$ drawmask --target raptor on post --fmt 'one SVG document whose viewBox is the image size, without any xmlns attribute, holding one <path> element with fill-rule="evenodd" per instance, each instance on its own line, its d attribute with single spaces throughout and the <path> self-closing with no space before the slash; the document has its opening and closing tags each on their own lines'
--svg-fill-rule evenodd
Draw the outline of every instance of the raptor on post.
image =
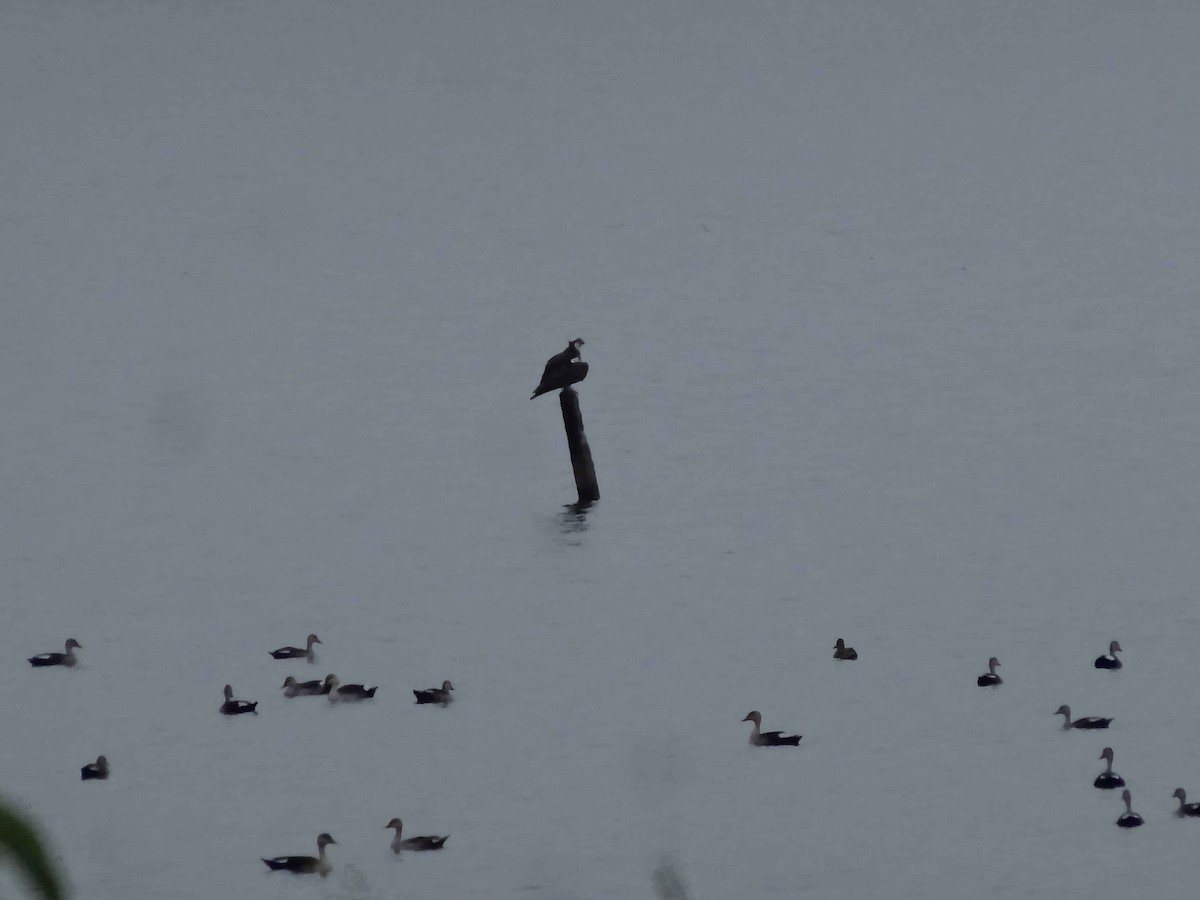
<svg viewBox="0 0 1200 900">
<path fill-rule="evenodd" d="M 580 349 L 584 344 L 583 338 L 576 338 L 570 342 L 565 350 L 551 357 L 546 364 L 539 384 L 535 389 L 530 399 L 557 389 L 563 389 L 583 380 L 588 372 L 588 364 L 580 359 Z"/>
</svg>

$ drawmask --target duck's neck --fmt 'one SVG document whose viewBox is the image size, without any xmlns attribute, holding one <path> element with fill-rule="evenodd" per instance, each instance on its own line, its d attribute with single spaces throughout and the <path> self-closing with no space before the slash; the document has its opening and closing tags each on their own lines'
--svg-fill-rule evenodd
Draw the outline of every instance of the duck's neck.
<svg viewBox="0 0 1200 900">
<path fill-rule="evenodd" d="M 1069 714 L 1065 712 L 1059 713 L 1064 716 L 1063 729 L 1070 729 L 1072 726 L 1072 722 Z"/>
</svg>

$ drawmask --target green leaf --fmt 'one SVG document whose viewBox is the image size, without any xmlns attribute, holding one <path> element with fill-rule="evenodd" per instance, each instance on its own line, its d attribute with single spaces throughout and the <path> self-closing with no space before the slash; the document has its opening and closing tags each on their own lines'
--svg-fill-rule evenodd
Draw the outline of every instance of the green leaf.
<svg viewBox="0 0 1200 900">
<path fill-rule="evenodd" d="M 14 858 L 28 880 L 41 896 L 49 900 L 64 900 L 65 896 L 55 869 L 46 853 L 43 845 L 33 828 L 27 821 L 6 805 L 0 804 L 0 861 L 10 855 Z"/>
</svg>

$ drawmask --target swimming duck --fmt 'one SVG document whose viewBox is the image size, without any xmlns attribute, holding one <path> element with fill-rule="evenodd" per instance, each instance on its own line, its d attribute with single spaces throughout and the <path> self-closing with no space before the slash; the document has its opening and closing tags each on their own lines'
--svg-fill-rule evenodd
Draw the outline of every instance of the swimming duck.
<svg viewBox="0 0 1200 900">
<path fill-rule="evenodd" d="M 1099 758 L 1106 760 L 1106 770 L 1097 776 L 1093 783 L 1095 788 L 1106 789 L 1114 789 L 1118 787 L 1124 787 L 1125 783 L 1124 779 L 1112 770 L 1113 756 L 1113 751 L 1111 747 L 1105 747 L 1102 752 Z"/>
<path fill-rule="evenodd" d="M 847 660 L 857 660 L 858 656 L 854 648 L 846 648 L 843 638 L 837 638 L 835 646 L 835 651 L 833 655 L 834 659 Z"/>
<path fill-rule="evenodd" d="M 576 338 L 570 342 L 565 350 L 551 357 L 546 363 L 541 380 L 531 396 L 532 399 L 556 389 L 565 388 L 584 379 L 588 372 L 588 363 L 579 360 L 580 348 L 585 344 L 582 338 Z"/>
<path fill-rule="evenodd" d="M 310 662 L 315 661 L 315 654 L 313 648 L 314 643 L 323 643 L 316 634 L 309 634 L 307 638 L 307 645 L 305 649 L 292 646 L 286 646 L 270 652 L 271 656 L 276 659 L 288 659 L 305 658 Z"/>
<path fill-rule="evenodd" d="M 233 715 L 245 713 L 256 713 L 257 701 L 253 702 L 233 699 L 233 689 L 228 683 L 224 688 L 224 693 L 225 701 L 218 710 L 225 715 Z"/>
<path fill-rule="evenodd" d="M 1125 789 L 1122 793 L 1122 799 L 1125 803 L 1126 811 L 1119 818 L 1116 822 L 1118 826 L 1126 828 L 1138 827 L 1144 824 L 1143 818 L 1138 814 L 1132 811 L 1131 806 L 1131 795 L 1129 790 Z"/>
<path fill-rule="evenodd" d="M 323 693 L 328 693 L 328 686 L 318 680 L 299 682 L 292 676 L 287 676 L 282 686 L 286 697 L 291 698 L 303 695 L 319 695 Z"/>
<path fill-rule="evenodd" d="M 748 713 L 742 721 L 751 721 L 754 727 L 748 742 L 753 746 L 798 746 L 803 735 L 783 735 L 781 731 L 760 732 L 761 722 L 761 714 L 756 710 Z"/>
<path fill-rule="evenodd" d="M 317 837 L 318 857 L 304 856 L 283 856 L 270 859 L 265 858 L 261 859 L 272 871 L 279 870 L 288 871 L 298 874 L 318 874 L 322 877 L 327 876 L 332 869 L 332 865 L 327 860 L 325 849 L 328 844 L 337 844 L 336 840 L 328 833 L 322 833 Z"/>
<path fill-rule="evenodd" d="M 1061 705 L 1055 713 L 1057 715 L 1064 715 L 1063 729 L 1107 729 L 1114 718 L 1088 717 L 1072 720 L 1069 705 Z"/>
<path fill-rule="evenodd" d="M 453 690 L 453 686 L 449 680 L 445 680 L 440 688 L 433 688 L 426 690 L 413 690 L 417 704 L 438 704 L 445 706 L 454 699 L 450 694 Z"/>
<path fill-rule="evenodd" d="M 109 773 L 109 766 L 106 756 L 100 754 L 95 763 L 87 764 L 81 768 L 81 780 L 107 780 Z"/>
<path fill-rule="evenodd" d="M 395 828 L 395 834 L 390 846 L 394 853 L 398 854 L 403 850 L 419 851 L 436 850 L 441 849 L 450 835 L 440 836 L 435 835 L 417 836 L 401 839 L 403 824 L 399 818 L 393 818 L 384 828 Z"/>
<path fill-rule="evenodd" d="M 367 688 L 362 684 L 341 684 L 337 676 L 330 674 L 326 679 L 326 683 L 329 687 L 328 698 L 331 702 L 340 701 L 358 701 L 373 698 L 378 687 Z"/>
<path fill-rule="evenodd" d="M 1116 657 L 1116 653 L 1122 651 L 1119 642 L 1114 640 L 1110 643 L 1109 654 L 1097 657 L 1094 662 L 1094 667 L 1102 669 L 1122 669 L 1122 662 Z"/>
<path fill-rule="evenodd" d="M 994 686 L 1002 683 L 1002 678 L 994 671 L 1000 664 L 996 657 L 991 657 L 988 663 L 990 672 L 977 676 L 977 686 Z"/>
<path fill-rule="evenodd" d="M 1180 817 L 1200 817 L 1200 802 L 1187 803 L 1184 788 L 1177 788 L 1171 796 L 1178 798 L 1180 804 L 1175 814 Z"/>
<path fill-rule="evenodd" d="M 82 649 L 82 645 L 74 638 L 70 638 L 65 643 L 65 653 L 50 652 L 27 658 L 31 665 L 37 667 L 57 666 L 74 667 L 78 661 L 74 649 Z"/>
</svg>

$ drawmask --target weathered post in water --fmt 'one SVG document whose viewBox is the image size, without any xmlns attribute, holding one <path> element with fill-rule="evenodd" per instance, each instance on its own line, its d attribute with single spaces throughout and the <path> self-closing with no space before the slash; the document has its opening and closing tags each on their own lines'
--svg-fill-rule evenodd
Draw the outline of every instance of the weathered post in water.
<svg viewBox="0 0 1200 900">
<path fill-rule="evenodd" d="M 594 467 L 589 445 L 585 433 L 577 392 L 572 387 L 565 387 L 560 394 L 560 403 L 578 496 L 578 505 L 583 506 L 599 500 L 600 496 Z"/>
<path fill-rule="evenodd" d="M 583 380 L 588 372 L 588 364 L 579 358 L 584 341 L 578 337 L 569 343 L 567 348 L 547 361 L 539 384 L 530 399 L 560 388 L 560 402 L 578 495 L 577 506 L 586 506 L 598 500 L 599 494 L 595 472 L 579 406 L 578 395 L 571 386 Z"/>
</svg>

